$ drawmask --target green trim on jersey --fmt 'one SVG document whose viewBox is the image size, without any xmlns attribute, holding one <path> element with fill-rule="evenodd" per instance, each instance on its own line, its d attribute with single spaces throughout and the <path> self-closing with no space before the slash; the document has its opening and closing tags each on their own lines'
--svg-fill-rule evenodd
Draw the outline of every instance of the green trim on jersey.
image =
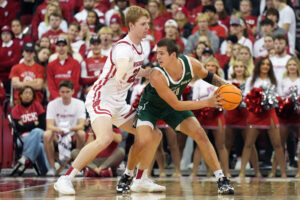
<svg viewBox="0 0 300 200">
<path fill-rule="evenodd" d="M 150 82 L 145 88 L 140 101 L 138 108 L 137 116 L 139 120 L 144 121 L 149 121 L 155 126 L 157 120 L 163 119 L 167 123 L 174 128 L 174 126 L 180 124 L 184 119 L 193 115 L 191 111 L 176 111 L 169 105 L 157 94 L 156 90 L 152 87 Z M 178 82 L 173 80 L 165 69 L 161 67 L 155 67 L 154 70 L 159 70 L 163 74 L 167 81 L 169 87 L 174 93 L 180 101 L 182 93 L 186 86 L 190 83 L 194 76 L 192 67 L 190 61 L 188 57 L 184 55 L 181 55 L 177 58 L 181 61 L 183 68 L 183 73 L 181 78 Z M 171 122 L 172 119 L 175 122 Z"/>
</svg>

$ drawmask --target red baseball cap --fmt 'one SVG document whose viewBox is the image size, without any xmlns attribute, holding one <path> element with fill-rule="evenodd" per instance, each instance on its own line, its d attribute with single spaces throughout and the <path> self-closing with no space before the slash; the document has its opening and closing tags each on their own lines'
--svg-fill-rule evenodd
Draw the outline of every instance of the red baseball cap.
<svg viewBox="0 0 300 200">
<path fill-rule="evenodd" d="M 110 24 L 115 23 L 121 24 L 121 19 L 119 15 L 117 14 L 115 14 L 111 16 L 110 20 Z"/>
<path fill-rule="evenodd" d="M 14 35 L 10 27 L 11 26 L 6 25 L 1 28 L 1 33 L 5 31 L 7 31 L 11 33 L 13 37 Z"/>
<path fill-rule="evenodd" d="M 188 16 L 188 11 L 186 7 L 181 7 L 177 8 L 177 9 L 175 13 L 176 15 L 179 11 L 180 12 L 184 13 L 187 18 Z"/>
</svg>

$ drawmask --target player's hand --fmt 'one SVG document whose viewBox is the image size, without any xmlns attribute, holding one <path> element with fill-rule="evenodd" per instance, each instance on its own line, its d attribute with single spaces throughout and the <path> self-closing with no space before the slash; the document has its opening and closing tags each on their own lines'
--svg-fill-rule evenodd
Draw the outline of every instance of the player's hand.
<svg viewBox="0 0 300 200">
<path fill-rule="evenodd" d="M 222 108 L 222 105 L 225 103 L 219 101 L 225 98 L 221 97 L 220 98 L 220 93 L 214 93 L 212 96 L 207 99 L 208 105 L 208 107 L 213 107 Z"/>
</svg>

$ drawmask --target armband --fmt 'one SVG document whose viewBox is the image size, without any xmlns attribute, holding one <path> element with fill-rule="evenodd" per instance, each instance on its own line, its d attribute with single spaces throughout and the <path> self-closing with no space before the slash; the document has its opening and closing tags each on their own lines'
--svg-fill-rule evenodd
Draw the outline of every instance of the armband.
<svg viewBox="0 0 300 200">
<path fill-rule="evenodd" d="M 208 71 L 208 74 L 207 75 L 203 80 L 211 84 L 213 79 L 214 73 Z"/>
</svg>

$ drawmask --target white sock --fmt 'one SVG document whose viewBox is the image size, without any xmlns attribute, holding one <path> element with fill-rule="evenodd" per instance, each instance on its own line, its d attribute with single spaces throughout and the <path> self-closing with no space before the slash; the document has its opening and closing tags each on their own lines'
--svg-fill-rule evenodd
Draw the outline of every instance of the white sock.
<svg viewBox="0 0 300 200">
<path fill-rule="evenodd" d="M 214 174 L 217 179 L 225 177 L 222 170 L 221 169 L 219 170 L 214 171 Z"/>
<path fill-rule="evenodd" d="M 126 166 L 125 172 L 124 173 L 129 176 L 132 177 L 134 176 L 134 170 L 129 170 Z"/>
<path fill-rule="evenodd" d="M 69 175 L 69 177 L 71 180 L 78 174 L 79 170 L 75 168 L 73 168 L 73 169 Z"/>
<path fill-rule="evenodd" d="M 145 169 L 143 173 L 142 178 L 148 178 L 148 169 Z"/>
</svg>

